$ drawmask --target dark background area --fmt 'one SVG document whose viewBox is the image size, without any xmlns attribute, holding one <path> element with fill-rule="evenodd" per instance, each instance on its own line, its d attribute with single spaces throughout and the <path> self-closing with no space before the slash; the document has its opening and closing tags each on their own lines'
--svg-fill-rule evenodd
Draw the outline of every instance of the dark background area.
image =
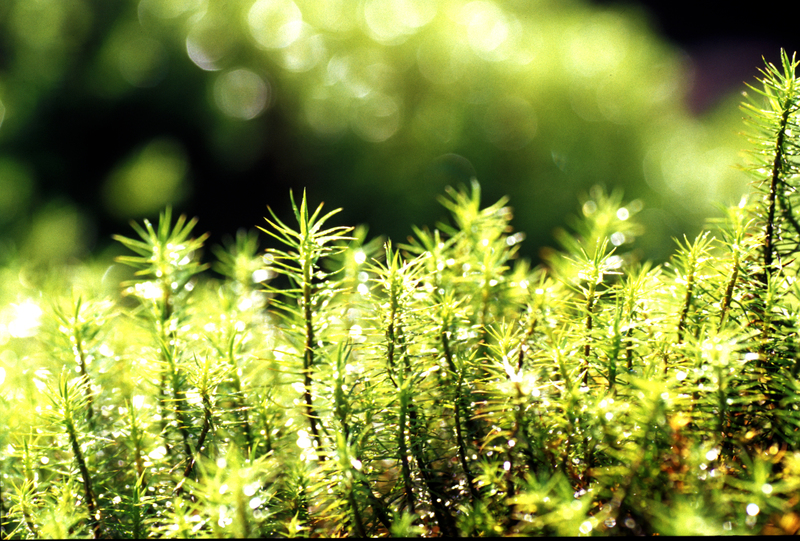
<svg viewBox="0 0 800 541">
<path fill-rule="evenodd" d="M 720 96 L 742 87 L 743 82 L 752 83 L 764 59 L 778 65 L 780 60 L 779 52 L 782 47 L 790 54 L 800 50 L 800 35 L 797 22 L 798 8 L 790 3 L 763 2 L 755 5 L 752 14 L 730 2 L 701 2 L 686 0 L 663 1 L 653 0 L 624 1 L 612 0 L 592 0 L 593 4 L 600 6 L 627 6 L 644 10 L 655 31 L 684 52 L 693 68 L 693 82 L 688 104 L 694 112 L 701 113 L 711 107 Z"/>
</svg>

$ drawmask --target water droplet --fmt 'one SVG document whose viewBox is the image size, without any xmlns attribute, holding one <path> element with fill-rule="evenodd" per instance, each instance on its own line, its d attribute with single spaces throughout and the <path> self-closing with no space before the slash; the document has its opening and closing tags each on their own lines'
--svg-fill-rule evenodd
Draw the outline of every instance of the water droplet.
<svg viewBox="0 0 800 541">
<path fill-rule="evenodd" d="M 308 436 L 305 430 L 299 430 L 298 433 L 297 445 L 302 449 L 308 449 L 312 447 L 312 442 Z"/>
</svg>

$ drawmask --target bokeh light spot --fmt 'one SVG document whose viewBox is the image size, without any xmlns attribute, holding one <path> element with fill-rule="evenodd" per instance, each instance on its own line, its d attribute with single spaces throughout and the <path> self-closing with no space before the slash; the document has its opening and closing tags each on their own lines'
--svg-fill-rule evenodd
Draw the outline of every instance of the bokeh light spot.
<svg viewBox="0 0 800 541">
<path fill-rule="evenodd" d="M 326 56 L 326 49 L 323 36 L 319 34 L 310 35 L 312 27 L 303 22 L 302 28 L 301 37 L 288 46 L 283 49 L 280 60 L 283 67 L 288 70 L 294 72 L 305 72 L 311 69 Z"/>
<path fill-rule="evenodd" d="M 356 107 L 352 123 L 355 132 L 364 139 L 371 142 L 382 142 L 392 136 L 399 129 L 400 121 L 400 110 L 396 99 L 384 94 L 372 93 Z"/>
<path fill-rule="evenodd" d="M 187 53 L 192 62 L 202 69 L 208 71 L 215 71 L 219 69 L 215 63 L 223 56 L 208 48 L 204 44 L 197 40 L 190 34 L 186 40 L 186 47 Z"/>
<path fill-rule="evenodd" d="M 31 0 L 26 2 L 17 2 L 11 6 L 11 28 L 22 41 L 33 47 L 47 48 L 58 43 L 61 39 L 63 28 L 68 12 L 67 3 L 50 0 Z"/>
<path fill-rule="evenodd" d="M 345 32 L 351 30 L 356 24 L 355 10 L 359 7 L 357 2 L 350 0 L 326 0 L 323 2 L 314 2 L 314 9 L 312 9 L 306 14 L 310 23 L 316 27 L 334 32 Z"/>
<path fill-rule="evenodd" d="M 436 3 L 425 0 L 368 0 L 364 7 L 364 18 L 371 36 L 377 41 L 388 44 L 400 44 L 410 35 L 429 22 L 436 14 Z"/>
<path fill-rule="evenodd" d="M 230 31 L 226 31 L 225 27 L 214 24 L 209 18 L 205 17 L 190 29 L 186 38 L 186 48 L 189 58 L 200 68 L 207 71 L 215 71 L 220 69 L 219 63 L 230 51 L 233 45 Z"/>
<path fill-rule="evenodd" d="M 661 160 L 661 171 L 667 188 L 679 196 L 692 198 L 699 197 L 713 186 L 712 179 L 705 175 L 707 167 L 698 154 L 706 147 L 705 142 L 706 137 L 702 126 L 698 124 L 693 125 L 688 124 L 681 129 L 675 132 L 669 142 L 662 147 Z M 704 183 L 697 183 L 696 178 L 704 178 Z"/>
<path fill-rule="evenodd" d="M 492 2 L 478 0 L 465 5 L 461 11 L 461 22 L 467 27 L 468 37 L 470 45 L 479 55 L 483 56 L 494 51 L 504 43 L 509 36 L 510 31 L 507 16 L 502 9 Z M 490 56 L 486 59 L 496 59 Z"/>
<path fill-rule="evenodd" d="M 166 205 L 179 202 L 187 195 L 186 176 L 188 166 L 187 157 L 179 144 L 169 139 L 156 139 L 137 151 L 112 172 L 104 187 L 104 198 L 107 209 L 113 214 L 122 218 L 136 218 L 156 212 Z"/>
<path fill-rule="evenodd" d="M 290 0 L 257 0 L 248 12 L 247 20 L 251 35 L 260 46 L 269 49 L 280 49 L 290 45 L 299 38 L 303 30 L 302 13 L 295 3 Z"/>
<path fill-rule="evenodd" d="M 141 0 L 139 4 L 139 10 L 140 18 L 142 13 L 146 12 L 163 19 L 172 19 L 182 15 L 188 11 L 197 9 L 203 4 L 203 0 Z"/>
<path fill-rule="evenodd" d="M 118 68 L 123 78 L 131 85 L 142 88 L 152 87 L 162 80 L 166 73 L 168 64 L 166 52 L 158 40 L 145 36 L 139 36 L 124 41 L 118 53 Z"/>
<path fill-rule="evenodd" d="M 617 14 L 609 12 L 597 14 L 588 19 L 586 23 L 574 28 L 568 43 L 569 56 L 568 61 L 568 69 L 570 73 L 585 77 L 592 77 L 600 73 L 609 72 L 618 67 L 628 53 L 629 43 L 629 31 L 625 19 Z"/>
<path fill-rule="evenodd" d="M 245 69 L 237 69 L 222 74 L 216 81 L 214 85 L 214 99 L 216 104 L 223 113 L 236 119 L 247 120 L 253 119 L 264 111 L 267 106 L 271 96 L 270 88 L 264 80 L 252 71 Z"/>
<path fill-rule="evenodd" d="M 325 85 L 333 85 L 347 79 L 350 68 L 350 62 L 348 57 L 337 55 L 331 58 L 328 62 L 325 73 Z"/>
</svg>

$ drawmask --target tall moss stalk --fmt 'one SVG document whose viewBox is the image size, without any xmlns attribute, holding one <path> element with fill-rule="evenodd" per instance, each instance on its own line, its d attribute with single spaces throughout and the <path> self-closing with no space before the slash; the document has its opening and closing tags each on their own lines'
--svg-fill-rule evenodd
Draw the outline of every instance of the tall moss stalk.
<svg viewBox="0 0 800 541">
<path fill-rule="evenodd" d="M 188 461 L 192 454 L 189 429 L 190 422 L 186 409 L 185 382 L 186 376 L 181 365 L 181 352 L 178 329 L 188 319 L 187 302 L 193 288 L 192 279 L 208 267 L 197 261 L 198 252 L 202 247 L 208 235 L 204 234 L 197 238 L 190 237 L 197 220 L 188 220 L 182 214 L 172 226 L 171 208 L 160 215 L 157 229 L 146 219 L 143 227 L 133 221 L 131 225 L 141 240 L 115 235 L 115 239 L 137 254 L 121 256 L 116 259 L 137 269 L 136 274 L 140 278 L 127 283 L 126 293 L 138 299 L 141 304 L 141 316 L 153 334 L 160 362 L 163 366 L 160 393 L 171 391 L 171 408 L 163 398 L 162 407 L 167 411 L 174 411 L 176 428 L 182 440 L 184 455 Z M 170 441 L 165 440 L 166 448 L 171 449 Z M 164 436 L 170 433 L 165 424 Z"/>
<path fill-rule="evenodd" d="M 319 259 L 336 255 L 343 250 L 341 243 L 349 239 L 345 234 L 353 228 L 340 226 L 325 229 L 321 228 L 340 208 L 321 216 L 322 204 L 310 215 L 305 193 L 298 207 L 292 194 L 291 201 L 292 207 L 297 223 L 297 229 L 287 226 L 270 210 L 272 219 L 265 219 L 271 228 L 261 229 L 289 249 L 270 248 L 266 250 L 267 269 L 289 279 L 290 287 L 284 290 L 269 288 L 271 292 L 284 295 L 294 302 L 289 302 L 279 298 L 272 301 L 277 315 L 288 324 L 283 331 L 295 335 L 299 334 L 293 328 L 300 327 L 301 368 L 304 408 L 319 459 L 325 460 L 325 448 L 319 414 L 314 402 L 314 373 L 321 341 L 318 330 L 325 325 L 320 319 L 320 310 L 338 293 L 336 278 L 321 268 Z"/>
</svg>

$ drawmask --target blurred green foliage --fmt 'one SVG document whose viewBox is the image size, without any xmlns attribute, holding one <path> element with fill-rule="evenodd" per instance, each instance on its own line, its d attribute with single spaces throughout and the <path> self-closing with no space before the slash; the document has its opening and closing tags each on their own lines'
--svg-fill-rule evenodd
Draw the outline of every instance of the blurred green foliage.
<svg viewBox="0 0 800 541">
<path fill-rule="evenodd" d="M 207 0 L 6 0 L 0 3 L 0 225 L 8 246 L 30 258 L 60 258 L 83 254 L 93 246 L 93 225 L 98 219 L 123 220 L 155 215 L 163 206 L 234 191 L 229 200 L 241 200 L 242 225 L 254 223 L 244 199 L 263 216 L 265 204 L 285 200 L 285 180 L 309 185 L 330 204 L 347 208 L 343 221 L 370 224 L 373 232 L 401 238 L 410 232 L 408 223 L 431 223 L 441 212 L 434 199 L 448 185 L 466 184 L 474 175 L 481 180 L 488 199 L 508 195 L 516 205 L 515 227 L 528 235 L 528 247 L 546 245 L 573 206 L 576 194 L 596 184 L 625 189 L 626 197 L 645 202 L 640 217 L 648 233 L 639 241 L 646 257 L 663 258 L 670 252 L 669 237 L 696 230 L 713 209 L 712 203 L 737 201 L 747 181 L 732 167 L 744 142 L 737 136 L 740 114 L 731 100 L 699 119 L 684 106 L 688 83 L 683 57 L 654 34 L 644 14 L 631 8 L 602 9 L 580 0 L 233 0 L 222 2 Z M 66 123 L 81 123 L 81 113 L 96 107 L 113 115 L 113 105 L 136 99 L 150 103 L 157 115 L 168 110 L 190 120 L 222 177 L 212 189 L 198 193 L 193 181 L 205 173 L 178 135 L 138 132 L 124 157 L 103 156 L 104 147 L 90 150 L 89 159 L 101 164 L 83 177 L 66 165 L 73 157 L 59 150 L 58 140 L 70 138 L 71 125 L 59 125 L 47 112 L 70 103 L 79 109 Z M 279 157 L 257 187 L 228 184 L 226 171 L 259 171 L 256 164 L 267 154 Z M 19 146 L 35 126 L 58 134 L 51 146 Z M 65 187 L 89 183 L 99 195 L 81 202 Z M 130 128 L 122 124 L 104 136 L 113 140 Z M 41 243 L 49 235 L 53 250 Z"/>
</svg>

